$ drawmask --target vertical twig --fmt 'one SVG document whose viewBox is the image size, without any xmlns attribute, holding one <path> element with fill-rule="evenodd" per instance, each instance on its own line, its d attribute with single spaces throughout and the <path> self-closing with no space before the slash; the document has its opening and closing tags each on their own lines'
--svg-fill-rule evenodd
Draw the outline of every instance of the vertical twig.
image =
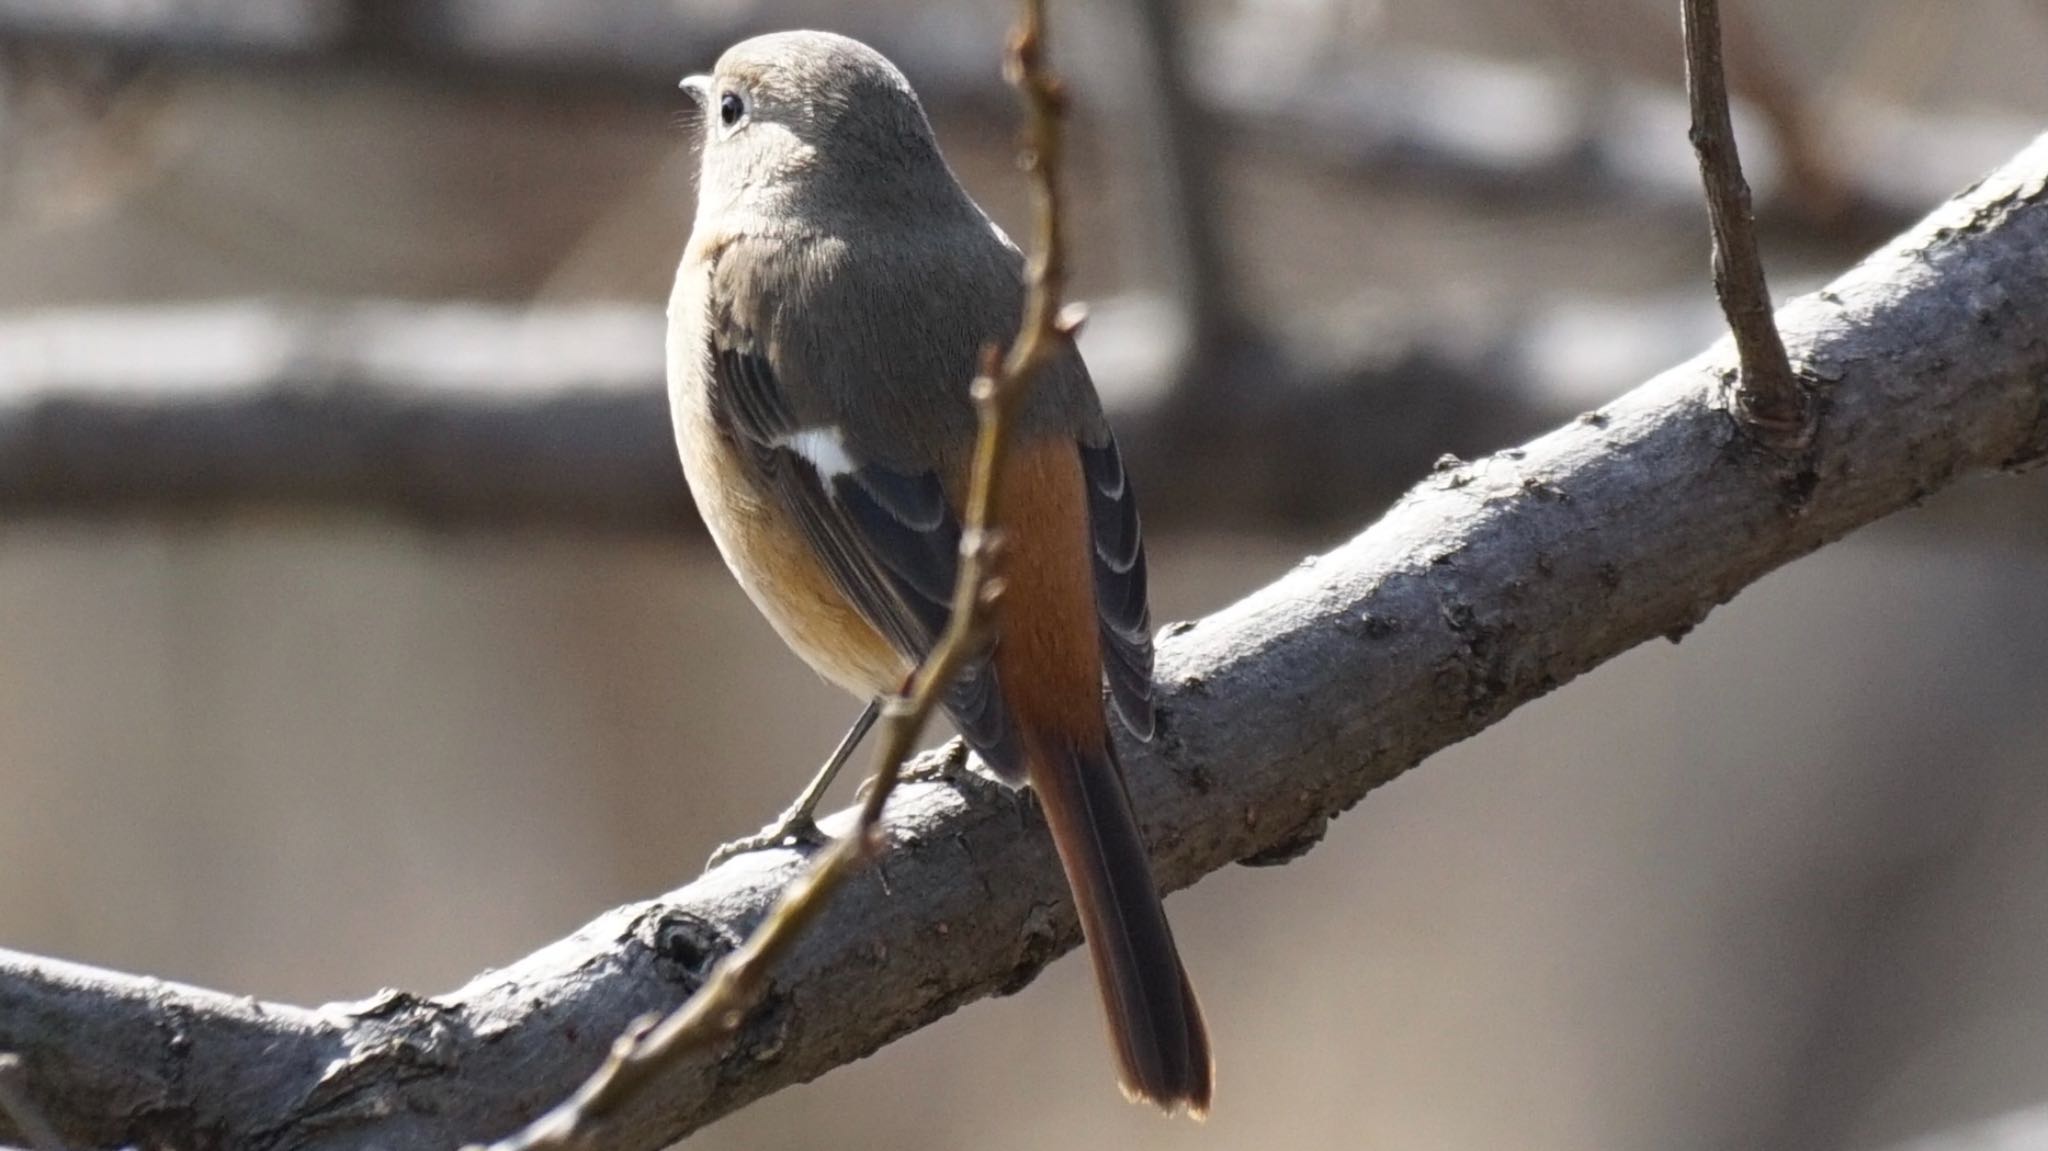
<svg viewBox="0 0 2048 1151">
<path fill-rule="evenodd" d="M 959 568 L 948 626 L 903 693 L 884 707 L 876 756 L 877 766 L 853 830 L 817 856 L 743 945 L 720 961 L 694 996 L 666 1018 L 643 1017 L 617 1039 L 604 1062 L 573 1095 L 519 1132 L 490 1146 L 490 1151 L 536 1151 L 596 1146 L 605 1120 L 641 1096 L 687 1053 L 736 1034 L 766 989 L 769 975 L 876 845 L 884 807 L 900 776 L 901 768 L 947 688 L 991 636 L 996 598 L 1002 464 L 1012 418 L 1035 373 L 1078 326 L 1078 316 L 1061 309 L 1065 272 L 1059 190 L 1064 89 L 1044 68 L 1044 0 L 1025 0 L 1024 14 L 1007 47 L 1006 74 L 1023 95 L 1027 116 L 1022 164 L 1032 177 L 1037 237 L 1029 267 L 1025 309 L 1018 335 L 1005 355 L 990 347 L 971 389 L 980 421 L 963 524 Z"/>
<path fill-rule="evenodd" d="M 1781 56 L 1774 50 L 1756 16 L 1754 3 L 1730 0 L 1722 33 L 1724 45 L 1733 44 L 1735 90 L 1749 98 L 1769 126 L 1783 172 L 1783 197 L 1808 220 L 1823 226 L 1837 223 L 1858 204 L 1816 130 L 1815 100 L 1794 82 Z"/>
<path fill-rule="evenodd" d="M 1689 136 L 1700 164 L 1708 207 L 1712 241 L 1713 283 L 1739 352 L 1740 369 L 1735 398 L 1738 417 L 1767 445 L 1782 451 L 1798 450 L 1811 434 L 1806 400 L 1792 372 L 1774 317 L 1756 241 L 1750 190 L 1742 174 L 1732 128 L 1721 51 L 1718 0 L 1681 0 L 1687 86 L 1692 118 Z"/>
<path fill-rule="evenodd" d="M 19 1055 L 0 1052 L 0 1109 L 35 1151 L 66 1151 L 65 1145 L 52 1125 L 27 1097 L 25 1065 Z"/>
<path fill-rule="evenodd" d="M 1174 301 L 1188 330 L 1181 364 L 1176 366 L 1176 383 L 1187 382 L 1191 369 L 1199 371 L 1212 352 L 1240 335 L 1241 310 L 1235 294 L 1218 196 L 1220 179 L 1214 124 L 1192 91 L 1181 7 L 1173 0 L 1124 0 L 1135 56 L 1130 74 L 1120 83 L 1120 99 L 1145 161 L 1134 166 L 1143 219 L 1166 258 L 1163 292 Z"/>
</svg>

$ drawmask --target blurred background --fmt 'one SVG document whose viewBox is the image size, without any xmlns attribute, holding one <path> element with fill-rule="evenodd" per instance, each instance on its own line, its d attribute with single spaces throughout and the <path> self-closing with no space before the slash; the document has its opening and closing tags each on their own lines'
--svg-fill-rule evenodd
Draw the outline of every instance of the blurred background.
<svg viewBox="0 0 2048 1151">
<path fill-rule="evenodd" d="M 884 48 L 918 84 L 960 177 L 1015 236 L 1028 233 L 997 52 L 1011 7 L 995 0 L 0 0 L 0 945 L 295 1002 L 444 988 L 694 874 L 708 850 L 779 811 L 856 709 L 805 671 L 752 613 L 691 520 L 659 393 L 661 308 L 691 215 L 692 123 L 673 82 L 749 32 L 818 25 Z M 1065 959 L 1035 983 L 700 1132 L 693 1146 L 900 1148 L 2048 1148 L 2048 677 L 2048 479 L 1968 483 L 1765 579 L 1683 641 L 1632 652 L 1379 791 L 1288 868 L 1225 871 L 1171 901 L 1221 1051 L 1219 1108 L 1205 1127 L 1163 1123 L 1115 1093 L 1085 964 Z M 1157 622 L 1211 611 L 1360 528 L 1440 454 L 1487 452 L 1596 405 L 1716 338 L 1703 213 L 1685 135 L 1676 6 L 1663 0 L 1118 0 L 1054 4 L 1056 62 L 1073 77 L 1077 293 L 1096 304 L 1084 346 L 1125 437 L 1149 512 Z M 1741 135 L 1777 293 L 1810 289 L 2027 142 L 2048 119 L 2048 7 L 2035 0 L 1723 0 Z"/>
</svg>

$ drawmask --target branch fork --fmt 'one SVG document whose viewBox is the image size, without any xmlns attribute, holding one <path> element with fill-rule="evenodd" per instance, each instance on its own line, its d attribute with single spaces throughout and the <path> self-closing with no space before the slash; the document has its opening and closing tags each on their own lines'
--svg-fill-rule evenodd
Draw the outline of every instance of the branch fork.
<svg viewBox="0 0 2048 1151">
<path fill-rule="evenodd" d="M 1732 125 L 1722 57 L 1719 0 L 1682 0 L 1681 15 L 1686 61 L 1686 84 L 1692 119 L 1688 134 L 1702 173 L 1711 231 L 1713 284 L 1738 350 L 1739 364 L 1730 410 L 1755 439 L 1780 455 L 1798 455 L 1812 443 L 1814 407 L 1791 366 L 1776 321 L 1758 250 L 1751 193 L 1742 171 Z"/>
</svg>

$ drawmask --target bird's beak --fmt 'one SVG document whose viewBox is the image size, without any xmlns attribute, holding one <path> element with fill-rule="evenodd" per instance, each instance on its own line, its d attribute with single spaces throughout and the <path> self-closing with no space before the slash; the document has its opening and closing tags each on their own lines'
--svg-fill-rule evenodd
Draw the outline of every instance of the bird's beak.
<svg viewBox="0 0 2048 1151">
<path fill-rule="evenodd" d="M 704 75 L 690 75 L 681 80 L 679 87 L 700 110 L 707 108 L 712 86 L 711 77 Z"/>
</svg>

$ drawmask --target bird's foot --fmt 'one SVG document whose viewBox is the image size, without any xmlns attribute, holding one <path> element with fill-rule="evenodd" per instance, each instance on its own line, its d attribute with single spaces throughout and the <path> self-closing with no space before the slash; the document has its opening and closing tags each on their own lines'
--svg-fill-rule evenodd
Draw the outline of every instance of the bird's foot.
<svg viewBox="0 0 2048 1151">
<path fill-rule="evenodd" d="M 973 774 L 967 763 L 969 752 L 964 743 L 956 740 L 947 744 L 938 756 L 918 756 L 907 761 L 900 770 L 897 779 L 898 784 L 914 782 L 929 782 L 953 784 L 957 786 L 970 781 Z M 856 790 L 856 799 L 864 803 L 876 783 L 876 777 L 870 776 L 861 781 Z"/>
<path fill-rule="evenodd" d="M 899 783 L 933 783 L 944 784 L 968 796 L 990 789 L 1008 791 L 1008 787 L 998 779 L 974 768 L 970 760 L 970 751 L 962 741 L 954 740 L 945 746 L 938 756 L 919 756 L 905 765 L 899 777 Z M 864 801 L 875 780 L 871 777 L 862 782 L 856 795 Z"/>
<path fill-rule="evenodd" d="M 969 765 L 969 751 L 964 742 L 956 740 L 947 743 L 939 756 L 919 758 L 906 766 L 903 778 L 907 781 L 944 783 L 959 787 L 980 781 Z"/>
<path fill-rule="evenodd" d="M 754 835 L 723 844 L 710 855 L 705 870 L 709 871 L 738 856 L 771 849 L 790 848 L 805 853 L 827 844 L 828 840 L 809 812 L 792 811 L 785 813 L 775 822 Z"/>
</svg>

